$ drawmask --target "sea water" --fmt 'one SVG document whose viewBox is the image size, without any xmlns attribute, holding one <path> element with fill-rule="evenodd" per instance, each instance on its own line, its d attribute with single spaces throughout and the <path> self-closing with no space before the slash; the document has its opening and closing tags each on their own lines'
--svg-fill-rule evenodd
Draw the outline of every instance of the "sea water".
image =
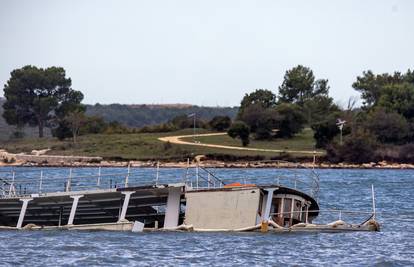
<svg viewBox="0 0 414 267">
<path fill-rule="evenodd" d="M 377 218 L 381 225 L 381 232 L 310 233 L 212 233 L 163 232 L 143 233 L 94 231 L 0 231 L 0 266 L 7 266 L 139 266 L 186 266 L 190 265 L 203 266 L 241 266 L 288 265 L 323 266 L 337 265 L 358 266 L 414 266 L 414 170 L 355 170 L 325 169 L 317 171 L 320 176 L 319 204 L 321 210 L 335 209 L 372 211 L 372 201 L 371 186 L 374 185 L 375 191 Z M 235 182 L 263 184 L 282 182 L 280 177 L 290 177 L 288 181 L 294 186 L 294 177 L 304 176 L 304 171 L 300 170 L 293 176 L 289 176 L 290 170 L 270 169 L 214 169 L 214 173 L 227 182 Z M 134 184 L 178 182 L 193 178 L 194 174 L 183 169 L 160 169 L 157 180 L 156 169 L 150 168 L 130 169 L 129 183 Z M 33 180 L 31 187 L 37 187 L 41 169 L 44 175 L 43 190 L 59 190 L 66 186 L 56 177 L 69 176 L 70 170 L 66 168 L 15 168 L 15 179 Z M 106 168 L 101 170 L 101 186 L 121 186 L 125 181 L 125 177 L 117 174 L 126 170 L 117 168 Z M 358 223 L 370 216 L 364 213 L 359 215 L 333 212 L 322 212 L 316 222 L 329 222 L 340 218 L 348 222 Z M 97 168 L 79 168 L 72 170 L 72 177 L 99 173 Z M 0 168 L 0 174 L 5 175 L 12 168 Z M 73 188 L 83 185 L 73 177 Z M 28 191 L 32 190 L 28 185 L 23 189 Z M 103 175 L 113 173 L 113 177 Z M 295 184 L 300 189 L 300 181 Z"/>
</svg>

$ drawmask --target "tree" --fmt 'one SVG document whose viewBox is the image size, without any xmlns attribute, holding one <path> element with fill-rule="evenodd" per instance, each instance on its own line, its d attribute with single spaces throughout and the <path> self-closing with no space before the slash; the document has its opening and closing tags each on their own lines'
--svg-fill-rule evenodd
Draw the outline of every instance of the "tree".
<svg viewBox="0 0 414 267">
<path fill-rule="evenodd" d="M 301 106 L 303 106 L 306 100 L 314 97 L 323 95 L 327 96 L 329 91 L 328 80 L 323 79 L 315 81 L 315 77 L 312 70 L 310 68 L 300 65 L 290 70 L 286 71 L 283 82 L 281 86 L 279 86 L 279 101 L 287 103 L 295 103 Z"/>
<path fill-rule="evenodd" d="M 365 163 L 375 161 L 376 157 L 375 151 L 376 151 L 378 145 L 376 141 L 375 136 L 373 136 L 368 132 L 361 130 L 358 130 L 347 136 L 344 141 L 344 144 L 341 146 L 337 144 L 333 144 L 327 147 L 327 158 L 334 162 L 340 162 L 344 161 L 350 163 Z"/>
<path fill-rule="evenodd" d="M 410 80 L 410 74 L 411 76 L 410 69 L 407 73 L 407 77 L 396 71 L 393 75 L 386 73 L 376 75 L 370 70 L 363 72 L 362 76 L 357 76 L 357 81 L 352 84 L 354 89 L 361 93 L 361 96 L 364 101 L 364 105 L 369 108 L 376 105 L 381 96 L 384 86 L 393 84 L 397 84 L 402 83 L 406 79 Z"/>
<path fill-rule="evenodd" d="M 261 107 L 263 109 L 271 108 L 276 106 L 276 95 L 271 92 L 270 90 L 264 89 L 258 89 L 253 92 L 249 94 L 245 94 L 241 102 L 238 116 L 239 120 L 241 116 L 243 116 L 245 109 L 251 106 Z"/>
<path fill-rule="evenodd" d="M 180 115 L 175 117 L 169 122 L 173 125 L 179 129 L 193 128 L 194 126 L 194 120 L 193 118 L 188 116 L 189 115 Z M 195 123 L 195 127 L 198 128 L 204 128 L 206 127 L 205 122 L 197 118 Z"/>
<path fill-rule="evenodd" d="M 71 138 L 72 136 L 71 128 L 68 122 L 64 120 L 60 120 L 57 126 L 58 127 L 53 128 L 52 131 L 52 135 L 60 140 L 63 140 L 67 138 Z"/>
<path fill-rule="evenodd" d="M 106 128 L 107 130 L 108 125 L 103 119 L 102 117 L 94 116 L 87 116 L 86 118 L 86 122 L 84 123 L 80 129 L 80 135 L 85 134 L 97 134 L 105 132 Z"/>
<path fill-rule="evenodd" d="M 332 115 L 327 120 L 312 125 L 311 127 L 314 132 L 314 138 L 316 142 L 316 148 L 325 148 L 334 138 L 336 136 L 340 133 L 340 131 L 336 123 L 337 123 L 337 118 L 340 116 Z"/>
<path fill-rule="evenodd" d="M 306 121 L 305 117 L 302 112 L 299 106 L 292 104 L 282 103 L 277 106 L 276 110 L 280 117 L 276 123 L 278 131 L 277 133 L 277 137 L 287 138 L 291 137 L 302 130 Z"/>
<path fill-rule="evenodd" d="M 337 105 L 333 103 L 333 99 L 331 97 L 323 95 L 319 95 L 312 98 L 305 100 L 302 109 L 305 116 L 308 124 L 312 125 L 319 122 L 325 121 L 326 116 L 335 112 L 337 112 L 341 109 Z"/>
<path fill-rule="evenodd" d="M 281 119 L 275 108 L 264 108 L 259 104 L 254 104 L 245 108 L 244 113 L 240 116 L 240 120 L 246 123 L 250 127 L 251 132 L 255 133 L 255 139 L 268 139 L 272 138 L 274 134 L 274 130 L 277 126 L 277 122 Z"/>
<path fill-rule="evenodd" d="M 237 121 L 232 124 L 227 133 L 228 133 L 229 136 L 233 138 L 237 138 L 237 137 L 241 139 L 242 143 L 243 146 L 247 146 L 249 144 L 250 140 L 249 139 L 250 131 L 249 127 L 243 122 L 241 121 Z"/>
<path fill-rule="evenodd" d="M 381 95 L 378 101 L 378 106 L 383 108 L 390 112 L 396 112 L 402 115 L 408 119 L 414 118 L 414 85 L 406 82 L 399 84 L 393 84 L 387 85 L 383 87 Z"/>
<path fill-rule="evenodd" d="M 49 127 L 51 122 L 60 114 L 61 117 L 67 111 L 68 107 L 78 104 L 82 101 L 83 97 L 82 93 L 71 89 L 71 79 L 66 77 L 65 70 L 60 67 L 51 67 L 44 69 L 33 66 L 26 66 L 20 69 L 12 70 L 10 79 L 7 82 L 4 88 L 4 95 L 6 99 L 3 116 L 8 124 L 22 126 L 28 124 L 32 126 L 37 126 L 39 130 L 39 137 L 44 137 L 44 127 Z"/>
<path fill-rule="evenodd" d="M 231 121 L 230 117 L 226 116 L 215 116 L 211 121 L 210 119 L 209 125 L 211 128 L 217 131 L 222 131 L 226 130 L 230 127 L 231 123 Z"/>
<path fill-rule="evenodd" d="M 131 133 L 131 129 L 117 121 L 111 121 L 113 122 L 109 122 L 107 128 L 106 126 L 105 133 L 108 134 L 127 134 Z"/>
<path fill-rule="evenodd" d="M 76 110 L 71 112 L 65 116 L 65 121 L 67 121 L 69 126 L 71 130 L 72 137 L 75 144 L 77 143 L 77 137 L 79 134 L 80 128 L 84 125 L 87 120 L 83 110 Z"/>
<path fill-rule="evenodd" d="M 372 132 L 381 143 L 392 143 L 397 144 L 405 142 L 409 135 L 409 125 L 406 119 L 401 115 L 395 112 L 387 112 L 384 110 L 379 108 L 372 111 L 368 116 L 368 118 L 365 124 L 366 129 Z"/>
</svg>

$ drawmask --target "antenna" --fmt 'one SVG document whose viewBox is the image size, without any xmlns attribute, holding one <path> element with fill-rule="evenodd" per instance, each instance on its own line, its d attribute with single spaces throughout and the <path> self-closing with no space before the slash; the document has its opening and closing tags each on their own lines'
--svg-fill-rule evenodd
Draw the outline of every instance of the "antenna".
<svg viewBox="0 0 414 267">
<path fill-rule="evenodd" d="M 196 143 L 196 113 L 192 113 L 187 116 L 188 118 L 193 117 L 193 142 Z"/>
<path fill-rule="evenodd" d="M 346 120 L 341 120 L 343 119 L 338 118 L 336 124 L 338 127 L 340 131 L 340 145 L 342 145 L 343 133 L 343 128 L 346 123 Z"/>
<path fill-rule="evenodd" d="M 375 200 L 375 196 L 374 185 L 372 184 L 372 205 L 373 217 L 372 217 L 375 221 L 376 215 L 376 209 Z"/>
</svg>

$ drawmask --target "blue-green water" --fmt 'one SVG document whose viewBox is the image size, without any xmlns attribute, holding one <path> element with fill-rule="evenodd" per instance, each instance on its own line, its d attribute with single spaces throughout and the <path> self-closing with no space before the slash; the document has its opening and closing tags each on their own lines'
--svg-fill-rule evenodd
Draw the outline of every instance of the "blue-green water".
<svg viewBox="0 0 414 267">
<path fill-rule="evenodd" d="M 54 231 L 0 231 L 0 261 L 2 266 L 24 265 L 29 266 L 61 265 L 72 266 L 109 266 L 198 265 L 212 266 L 233 265 L 283 265 L 328 266 L 332 265 L 369 266 L 414 266 L 414 170 L 318 170 L 320 177 L 320 189 L 319 200 L 321 209 L 334 208 L 370 211 L 372 207 L 371 194 L 371 184 L 375 185 L 378 219 L 381 224 L 381 232 L 325 233 L 295 233 L 273 234 L 249 233 L 149 233 Z M 276 182 L 275 176 L 289 172 L 282 169 L 216 169 L 214 173 L 228 181 L 241 181 L 266 184 Z M 130 178 L 130 183 L 153 183 L 155 178 L 155 169 L 133 169 Z M 181 169 L 161 169 L 160 174 L 160 182 L 181 182 L 186 172 Z M 22 171 L 26 169 L 25 179 L 38 179 L 40 168 L 17 169 L 16 177 L 23 177 Z M 45 169 L 45 181 L 51 177 L 68 175 L 69 169 Z M 74 169 L 73 176 L 97 173 L 96 168 Z M 327 222 L 338 219 L 338 214 L 322 213 L 318 221 Z M 351 222 L 361 222 L 366 216 L 352 216 L 343 214 L 341 219 Z M 115 175 L 108 181 L 102 181 L 102 184 L 121 184 L 124 178 Z M 102 170 L 102 173 L 117 173 L 124 170 L 111 168 Z M 51 187 L 60 188 L 64 186 L 60 181 Z M 11 170 L 4 168 L 0 171 Z M 26 190 L 30 189 L 28 184 Z"/>
</svg>

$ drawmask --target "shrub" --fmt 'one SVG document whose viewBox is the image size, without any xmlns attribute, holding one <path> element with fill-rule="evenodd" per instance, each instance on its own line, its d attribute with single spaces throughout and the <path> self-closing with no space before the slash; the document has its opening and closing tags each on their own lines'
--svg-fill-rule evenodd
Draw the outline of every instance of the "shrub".
<svg viewBox="0 0 414 267">
<path fill-rule="evenodd" d="M 239 121 L 237 121 L 232 124 L 227 133 L 228 133 L 229 136 L 233 138 L 237 138 L 237 137 L 241 139 L 242 143 L 243 146 L 247 146 L 249 144 L 250 140 L 249 141 L 250 130 L 248 126 L 243 122 Z"/>
<path fill-rule="evenodd" d="M 150 126 L 145 126 L 136 131 L 139 133 L 157 133 L 166 132 L 170 132 L 178 130 L 178 128 L 172 124 L 170 123 L 162 123 L 162 124 Z"/>
<path fill-rule="evenodd" d="M 353 133 L 345 138 L 343 145 L 332 144 L 327 147 L 327 159 L 332 162 L 342 162 L 342 161 L 350 163 L 364 163 L 371 162 L 376 160 L 376 154 L 375 154 L 377 146 L 378 146 L 376 141 L 375 136 L 367 132 L 361 131 L 357 131 Z"/>
<path fill-rule="evenodd" d="M 407 144 L 400 147 L 399 152 L 399 160 L 403 162 L 409 163 L 413 163 L 414 161 L 414 143 L 409 143 L 411 144 Z"/>
<path fill-rule="evenodd" d="M 104 120 L 103 118 L 95 116 L 87 116 L 86 118 L 86 122 L 81 126 L 79 131 L 80 135 L 87 134 L 97 134 L 105 132 L 106 128 L 107 130 L 108 125 Z"/>
<path fill-rule="evenodd" d="M 276 110 L 280 116 L 277 122 L 277 126 L 278 130 L 277 135 L 279 137 L 287 138 L 291 137 L 302 130 L 306 121 L 305 117 L 300 109 L 299 105 L 282 103 L 277 106 Z"/>
<path fill-rule="evenodd" d="M 208 123 L 211 128 L 217 131 L 223 131 L 227 130 L 230 126 L 231 125 L 231 121 L 230 117 L 226 116 L 216 116 Z"/>
<path fill-rule="evenodd" d="M 172 148 L 172 144 L 168 141 L 169 142 L 165 142 L 163 145 L 163 149 L 166 150 L 170 150 Z"/>
<path fill-rule="evenodd" d="M 381 143 L 389 143 L 400 144 L 405 142 L 409 135 L 409 125 L 406 119 L 401 115 L 397 113 L 393 112 L 386 112 L 382 109 L 377 109 L 370 114 L 366 123 L 365 122 L 365 127 L 373 133 Z"/>
<path fill-rule="evenodd" d="M 340 131 L 336 123 L 336 119 L 333 117 L 329 119 L 329 120 L 312 125 L 311 127 L 314 132 L 314 138 L 316 142 L 316 148 L 324 148 L 332 141 L 334 137 L 340 133 Z"/>
<path fill-rule="evenodd" d="M 131 133 L 131 129 L 130 129 L 127 127 L 116 121 L 114 121 L 109 123 L 107 128 L 105 129 L 105 133 L 108 134 L 126 134 Z"/>
<path fill-rule="evenodd" d="M 193 128 L 194 126 L 194 118 L 187 115 L 181 115 L 175 117 L 170 121 L 169 122 L 177 128 L 180 129 Z M 198 118 L 196 118 L 195 127 L 198 128 L 206 128 L 206 123 L 200 119 Z"/>
</svg>

